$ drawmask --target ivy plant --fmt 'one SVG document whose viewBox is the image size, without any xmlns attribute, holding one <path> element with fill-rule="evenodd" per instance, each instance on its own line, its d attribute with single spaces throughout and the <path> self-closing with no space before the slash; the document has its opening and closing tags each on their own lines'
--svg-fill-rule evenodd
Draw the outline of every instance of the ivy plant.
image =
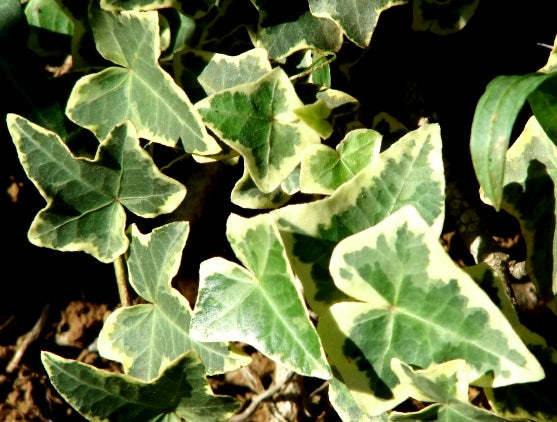
<svg viewBox="0 0 557 422">
<path fill-rule="evenodd" d="M 461 268 L 438 242 L 445 222 L 447 191 L 441 126 L 434 122 L 421 125 L 388 142 L 389 131 L 365 127 L 359 120 L 357 100 L 334 84 L 350 61 L 335 65 L 347 48 L 368 49 L 381 12 L 407 1 L 298 0 L 275 2 L 256 0 L 191 1 L 139 0 L 31 0 L 23 4 L 10 0 L 0 5 L 0 29 L 9 27 L 8 14 L 21 7 L 28 25 L 63 36 L 74 65 L 68 72 L 76 78 L 64 106 L 58 105 L 59 122 L 39 122 L 30 115 L 8 114 L 6 121 L 22 167 L 47 203 L 31 223 L 28 236 L 32 244 L 61 251 L 82 251 L 104 263 L 115 263 L 122 291 L 131 288 L 137 300 L 115 310 L 105 322 L 97 342 L 102 357 L 121 363 L 122 373 L 113 373 L 44 351 L 41 358 L 52 384 L 65 400 L 88 420 L 225 421 L 240 409 L 241 403 L 232 397 L 214 394 L 208 379 L 248 365 L 251 359 L 236 346 L 247 344 L 290 372 L 327 382 L 329 403 L 342 421 L 433 420 L 556 420 L 557 410 L 549 397 L 557 381 L 557 351 L 543 338 L 522 325 L 507 292 L 509 283 L 492 260 L 478 259 L 477 265 Z M 517 217 L 527 246 L 526 271 L 551 312 L 557 312 L 553 299 L 557 288 L 555 202 L 557 55 L 555 48 L 539 73 L 500 76 L 490 83 L 477 105 L 470 142 L 473 164 L 486 202 Z M 200 199 L 187 192 L 179 167 L 185 160 L 191 172 L 215 162 L 244 169 L 226 198 L 239 212 L 229 212 L 225 235 L 235 257 L 214 256 L 200 263 L 196 302 L 191 304 L 172 284 L 182 262 L 189 259 L 184 250 L 192 222 L 173 220 L 174 210 Z M 443 36 L 461 30 L 475 13 L 479 1 L 414 0 L 411 28 Z M 511 139 L 513 126 L 526 100 L 534 113 L 518 139 Z M 469 388 L 482 389 L 491 407 L 487 410 L 469 402 Z M 411 398 L 427 404 L 411 413 L 400 406 Z M 156 225 L 142 233 L 138 220 Z M 93 139 L 93 154 L 80 146 Z M 174 158 L 161 164 L 160 150 Z"/>
</svg>

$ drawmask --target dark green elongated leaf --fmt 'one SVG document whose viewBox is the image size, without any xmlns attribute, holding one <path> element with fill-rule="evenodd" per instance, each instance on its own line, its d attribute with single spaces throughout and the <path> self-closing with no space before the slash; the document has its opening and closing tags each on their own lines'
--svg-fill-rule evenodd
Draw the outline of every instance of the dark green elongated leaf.
<svg viewBox="0 0 557 422">
<path fill-rule="evenodd" d="M 74 31 L 74 22 L 73 18 L 65 8 L 64 8 L 59 0 L 30 0 L 25 7 L 25 15 L 29 24 L 29 25 L 55 32 L 68 35 L 73 35 Z"/>
<path fill-rule="evenodd" d="M 471 152 L 473 165 L 484 196 L 489 203 L 499 210 L 503 195 L 503 183 L 505 171 L 505 157 L 514 123 L 527 98 L 539 85 L 552 76 L 534 73 L 525 75 L 499 76 L 490 82 L 477 105 L 471 130 Z"/>
<path fill-rule="evenodd" d="M 249 344 L 280 364 L 302 375 L 328 379 L 331 375 L 318 335 L 308 316 L 301 294 L 297 289 L 295 279 L 289 265 L 279 233 L 271 217 L 267 213 L 247 220 L 232 213 L 227 224 L 227 236 L 234 252 L 246 268 L 221 258 L 215 258 L 202 262 L 200 269 L 200 286 L 191 326 L 191 333 L 194 338 L 205 341 L 241 341 Z"/>
<path fill-rule="evenodd" d="M 440 233 L 444 217 L 444 193 L 445 185 L 440 130 L 438 124 L 424 126 L 406 135 L 395 144 L 380 154 L 376 162 L 360 171 L 357 175 L 337 189 L 329 198 L 311 203 L 289 206 L 272 212 L 277 221 L 296 274 L 304 285 L 304 294 L 314 312 L 326 311 L 331 304 L 342 300 L 345 296 L 334 286 L 328 270 L 329 261 L 333 248 L 342 239 L 376 224 L 404 205 L 414 205 L 435 231 Z"/>
<path fill-rule="evenodd" d="M 67 116 L 76 123 L 93 131 L 99 139 L 103 139 L 114 126 L 127 118 L 135 125 L 140 137 L 165 145 L 174 146 L 180 137 L 185 151 L 205 155 L 215 154 L 221 150 L 217 143 L 207 132 L 199 116 L 187 96 L 158 64 L 158 58 L 160 51 L 158 16 L 157 12 L 129 12 L 111 13 L 92 7 L 90 11 L 90 20 L 98 51 L 107 59 L 123 67 L 110 67 L 98 73 L 85 76 L 76 83 L 69 98 L 66 110 Z"/>
<path fill-rule="evenodd" d="M 408 364 L 422 368 L 455 359 L 464 359 L 469 367 L 471 384 L 483 386 L 500 386 L 541 380 L 544 376 L 544 371 L 536 359 L 523 343 L 505 317 L 474 281 L 455 264 L 439 243 L 438 237 L 411 205 L 401 209 L 377 225 L 350 237 L 339 243 L 333 252 L 330 269 L 337 287 L 358 302 L 336 303 L 331 309 L 332 322 L 328 316 L 320 320 L 318 329 L 332 365 L 336 367 L 348 388 L 362 393 L 368 391 L 376 397 L 374 407 L 376 412 L 388 410 L 410 394 L 409 384 L 401 381 L 391 368 L 391 359 L 396 358 Z M 350 375 L 359 369 L 361 374 L 355 379 Z M 330 327 L 336 326 L 341 334 L 333 332 Z"/>
<path fill-rule="evenodd" d="M 166 368 L 160 376 L 149 383 L 138 380 L 132 377 L 103 370 L 73 360 L 65 359 L 48 352 L 41 352 L 41 358 L 51 382 L 64 399 L 81 414 L 92 421 L 100 421 L 109 420 L 113 422 L 144 421 L 165 421 L 180 422 L 182 418 L 194 422 L 225 421 L 240 407 L 240 403 L 231 397 L 214 395 L 205 377 L 205 370 L 195 352 L 185 353 Z"/>
<path fill-rule="evenodd" d="M 263 193 L 269 193 L 276 189 L 288 176 L 300 162 L 303 149 L 309 145 L 320 141 L 320 137 L 296 115 L 294 110 L 303 105 L 287 75 L 281 68 L 276 68 L 257 81 L 221 91 L 195 104 L 208 127 L 216 133 L 224 142 L 243 156 L 250 175 L 257 186 Z"/>
<path fill-rule="evenodd" d="M 316 16 L 329 18 L 336 22 L 349 39 L 361 47 L 364 48 L 368 46 L 380 13 L 384 10 L 394 5 L 406 3 L 408 0 L 309 0 L 310 9 L 312 14 Z"/>
<path fill-rule="evenodd" d="M 64 251 L 84 251 L 103 262 L 110 262 L 126 251 L 129 242 L 125 234 L 125 208 L 138 215 L 148 218 L 173 211 L 185 197 L 186 187 L 161 173 L 155 166 L 150 157 L 140 146 L 134 127 L 128 122 L 118 125 L 101 144 L 94 160 L 74 157 L 59 136 L 16 115 L 10 113 L 7 118 L 8 127 L 17 149 L 20 160 L 28 176 L 48 203 L 36 216 L 29 230 L 29 240 L 36 245 Z"/>
<path fill-rule="evenodd" d="M 20 21 L 23 15 L 21 8 L 20 0 L 5 0 L 0 3 L 0 36 L 8 35 L 9 31 Z"/>
<path fill-rule="evenodd" d="M 536 118 L 541 126 L 552 141 L 553 143 L 557 145 L 557 77 L 553 76 L 543 83 L 528 96 L 528 101 Z"/>
<path fill-rule="evenodd" d="M 502 208 L 517 218 L 521 226 L 521 231 L 526 242 L 527 254 L 527 270 L 532 279 L 536 283 L 538 293 L 546 300 L 550 300 L 557 291 L 557 247 L 556 224 L 557 216 L 556 212 L 557 178 L 557 149 L 533 116 L 527 123 L 523 132 L 507 153 Z"/>
<path fill-rule="evenodd" d="M 111 314 L 103 326 L 98 341 L 99 352 L 106 358 L 121 362 L 126 373 L 137 378 L 148 381 L 157 377 L 167 364 L 188 350 L 195 350 L 203 363 L 208 375 L 233 370 L 250 362 L 248 357 L 232 354 L 225 343 L 200 343 L 190 339 L 189 330 L 192 311 L 185 297 L 170 285 L 178 270 L 189 229 L 188 222 L 176 222 L 157 228 L 147 235 L 142 235 L 134 224 L 132 227 L 128 263 L 129 280 L 135 291 L 149 303 L 119 308 Z"/>
</svg>

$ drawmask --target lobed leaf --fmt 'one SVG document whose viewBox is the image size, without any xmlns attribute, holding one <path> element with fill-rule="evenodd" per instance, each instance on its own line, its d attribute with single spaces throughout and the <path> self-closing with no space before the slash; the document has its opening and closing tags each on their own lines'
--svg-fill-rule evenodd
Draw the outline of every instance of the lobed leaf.
<svg viewBox="0 0 557 422">
<path fill-rule="evenodd" d="M 379 156 L 376 163 L 365 168 L 353 178 L 341 186 L 328 198 L 306 204 L 293 205 L 271 212 L 277 222 L 295 271 L 304 286 L 304 295 L 311 308 L 319 314 L 326 311 L 331 304 L 342 300 L 346 297 L 334 285 L 328 270 L 329 261 L 334 247 L 342 239 L 376 224 L 404 205 L 414 205 L 426 221 L 433 227 L 435 232 L 440 233 L 444 217 L 444 174 L 439 126 L 434 124 L 424 126 L 406 135 Z"/>
<path fill-rule="evenodd" d="M 486 200 L 499 211 L 503 197 L 503 184 L 505 173 L 505 157 L 514 123 L 528 96 L 543 82 L 552 76 L 534 73 L 524 75 L 498 76 L 488 84 L 486 90 L 480 99 L 477 105 L 471 129 L 471 150 L 472 160 L 476 174 Z"/>
<path fill-rule="evenodd" d="M 196 106 L 208 127 L 214 132 L 228 145 L 242 155 L 249 173 L 257 187 L 264 193 L 269 193 L 276 189 L 288 176 L 300 162 L 301 151 L 309 145 L 320 141 L 319 136 L 297 117 L 294 110 L 302 105 L 286 73 L 280 68 L 276 68 L 257 81 L 221 91 L 197 103 Z"/>
<path fill-rule="evenodd" d="M 316 16 L 309 11 L 306 3 L 295 0 L 290 0 L 286 3 L 275 3 L 263 0 L 255 0 L 255 4 L 260 12 L 260 19 L 257 33 L 253 34 L 252 38 L 255 46 L 266 49 L 271 60 L 280 60 L 300 50 L 311 49 L 326 52 L 334 52 L 340 50 L 342 43 L 342 33 L 338 26 L 330 19 Z"/>
<path fill-rule="evenodd" d="M 300 181 L 302 193 L 332 194 L 338 187 L 352 178 L 365 167 L 375 162 L 379 155 L 381 144 L 381 134 L 370 129 L 356 129 L 349 132 L 346 136 L 337 146 L 335 150 L 323 144 L 312 145 L 304 150 L 302 161 Z"/>
<path fill-rule="evenodd" d="M 172 211 L 184 200 L 186 188 L 178 182 L 162 174 L 156 167 L 149 156 L 141 147 L 132 123 L 125 122 L 116 127 L 100 145 L 95 160 L 74 157 L 58 135 L 14 114 L 9 114 L 7 118 L 8 127 L 18 152 L 19 158 L 27 174 L 48 203 L 36 216 L 29 230 L 28 237 L 32 244 L 64 251 L 83 251 L 92 255 L 102 262 L 111 262 L 126 251 L 129 243 L 125 233 L 125 208 L 139 216 L 149 218 Z"/>
<path fill-rule="evenodd" d="M 159 227 L 146 235 L 141 234 L 134 224 L 131 229 L 131 242 L 127 262 L 130 283 L 138 294 L 149 303 L 120 308 L 113 312 L 106 321 L 99 335 L 98 344 L 99 351 L 103 357 L 121 362 L 126 373 L 139 379 L 148 381 L 156 378 L 169 363 L 188 350 L 195 350 L 200 358 L 208 374 L 214 374 L 236 369 L 248 363 L 249 358 L 231 353 L 225 343 L 200 343 L 190 339 L 189 330 L 192 311 L 186 299 L 171 284 L 181 262 L 181 256 L 189 230 L 189 224 L 185 222 L 176 222 Z"/>
<path fill-rule="evenodd" d="M 410 394 L 409 385 L 403 382 L 391 368 L 391 359 L 396 358 L 408 364 L 421 368 L 455 359 L 464 359 L 468 365 L 472 383 L 481 386 L 502 386 L 541 380 L 544 376 L 544 371 L 537 360 L 522 342 L 509 323 L 485 293 L 452 261 L 438 241 L 438 234 L 431 231 L 429 226 L 412 206 L 407 206 L 394 213 L 377 225 L 343 240 L 336 247 L 331 258 L 330 270 L 337 287 L 356 302 L 344 302 L 333 305 L 330 314 L 320 320 L 318 329 L 331 363 L 340 374 L 340 379 L 353 391 L 372 394 L 377 398 L 369 410 L 376 414 L 394 407 Z"/>
<path fill-rule="evenodd" d="M 101 370 L 74 360 L 65 359 L 49 352 L 41 352 L 41 359 L 52 383 L 56 389 L 69 404 L 90 421 L 159 421 L 178 422 L 184 419 L 194 422 L 225 421 L 240 407 L 240 403 L 231 397 L 214 395 L 205 377 L 205 369 L 194 352 L 185 353 L 168 366 L 160 376 L 148 383 L 129 376 Z"/>
<path fill-rule="evenodd" d="M 346 36 L 357 45 L 363 48 L 367 48 L 381 12 L 395 5 L 407 3 L 407 0 L 309 0 L 310 9 L 312 14 L 319 17 L 328 18 L 336 22 Z"/>
<path fill-rule="evenodd" d="M 178 87 L 170 76 L 157 64 L 160 51 L 158 16 L 157 12 L 144 12 L 126 11 L 118 13 L 105 12 L 95 7 L 90 8 L 90 20 L 97 48 L 103 57 L 122 67 L 110 67 L 97 73 L 82 77 L 75 85 L 70 95 L 66 110 L 68 117 L 76 123 L 93 131 L 99 139 L 103 139 L 114 126 L 127 119 L 135 125 L 140 137 L 169 146 L 175 146 L 179 137 L 186 152 L 208 155 L 219 152 L 220 148 L 214 139 L 210 136 L 186 94 Z"/>
<path fill-rule="evenodd" d="M 205 341 L 241 341 L 251 345 L 276 362 L 302 375 L 328 379 L 331 375 L 318 335 L 308 316 L 302 297 L 295 284 L 295 279 L 289 265 L 279 233 L 270 216 L 266 213 L 248 220 L 232 213 L 227 224 L 227 237 L 236 255 L 246 268 L 222 258 L 213 258 L 203 262 L 200 267 L 200 286 L 190 331 L 194 338 Z"/>
</svg>

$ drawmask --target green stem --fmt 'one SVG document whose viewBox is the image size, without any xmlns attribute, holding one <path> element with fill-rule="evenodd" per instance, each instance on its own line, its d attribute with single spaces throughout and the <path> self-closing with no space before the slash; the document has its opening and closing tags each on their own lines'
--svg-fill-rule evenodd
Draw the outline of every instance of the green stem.
<svg viewBox="0 0 557 422">
<path fill-rule="evenodd" d="M 132 301 L 128 283 L 127 278 L 126 264 L 125 262 L 124 255 L 120 255 L 114 262 L 114 266 L 116 278 L 120 300 L 122 306 L 132 306 Z"/>
</svg>

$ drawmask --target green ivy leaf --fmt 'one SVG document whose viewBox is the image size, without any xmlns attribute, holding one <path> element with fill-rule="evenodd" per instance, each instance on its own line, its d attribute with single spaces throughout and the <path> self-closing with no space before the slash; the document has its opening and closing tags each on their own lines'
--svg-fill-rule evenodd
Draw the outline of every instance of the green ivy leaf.
<svg viewBox="0 0 557 422">
<path fill-rule="evenodd" d="M 312 14 L 319 17 L 328 18 L 336 22 L 348 38 L 362 48 L 366 48 L 369 44 L 378 19 L 381 12 L 394 5 L 406 3 L 408 0 L 309 0 L 310 9 Z"/>
<path fill-rule="evenodd" d="M 129 243 L 125 233 L 125 208 L 141 217 L 150 218 L 173 211 L 185 198 L 186 188 L 178 182 L 164 175 L 156 168 L 149 155 L 141 148 L 134 127 L 128 122 L 118 125 L 100 145 L 94 161 L 74 157 L 58 135 L 32 123 L 17 115 L 9 114 L 7 118 L 8 127 L 18 152 L 19 158 L 28 176 L 48 203 L 36 216 L 29 230 L 29 240 L 36 245 L 64 251 L 83 251 L 92 255 L 102 262 L 111 262 L 126 251 Z"/>
<path fill-rule="evenodd" d="M 92 421 L 156 421 L 179 422 L 184 419 L 194 422 L 225 421 L 240 407 L 240 403 L 231 397 L 214 395 L 205 377 L 205 369 L 194 352 L 187 352 L 170 364 L 159 377 L 148 383 L 136 379 L 132 377 L 101 370 L 74 360 L 65 359 L 48 352 L 41 352 L 41 358 L 51 382 L 64 399 L 82 415 Z"/>
<path fill-rule="evenodd" d="M 386 411 L 378 415 L 372 415 L 366 410 L 365 406 L 361 406 L 359 402 L 354 397 L 354 393 L 349 390 L 344 383 L 335 378 L 329 380 L 329 399 L 334 409 L 340 417 L 342 421 L 359 422 L 389 422 L 389 417 Z"/>
<path fill-rule="evenodd" d="M 123 12 L 117 13 L 105 12 L 95 7 L 90 8 L 90 20 L 97 48 L 103 57 L 121 66 L 107 68 L 98 73 L 85 76 L 76 83 L 69 98 L 66 110 L 68 117 L 76 123 L 93 131 L 99 139 L 103 139 L 114 126 L 127 119 L 135 125 L 140 137 L 169 146 L 175 146 L 180 137 L 185 151 L 205 155 L 214 154 L 220 151 L 218 144 L 207 132 L 192 104 L 186 95 L 159 65 L 157 60 L 160 53 L 160 46 L 158 16 L 157 12 Z"/>
<path fill-rule="evenodd" d="M 216 4 L 218 0 L 199 0 L 193 1 L 171 0 L 100 0 L 101 8 L 108 11 L 116 12 L 129 10 L 142 11 L 149 11 L 172 7 L 182 11 L 184 13 L 193 17 L 199 17 L 204 15 Z"/>
<path fill-rule="evenodd" d="M 0 3 L 0 36 L 4 36 L 8 35 L 10 30 L 22 19 L 23 15 L 21 8 L 21 4 L 19 0 L 6 0 Z"/>
<path fill-rule="evenodd" d="M 330 19 L 318 17 L 311 13 L 303 3 L 296 0 L 289 0 L 287 4 L 270 2 L 263 0 L 255 0 L 256 7 L 260 10 L 260 21 L 257 33 L 252 35 L 255 46 L 267 49 L 270 59 L 277 60 L 284 58 L 300 50 L 310 49 L 327 52 L 334 52 L 340 50 L 342 43 L 342 33 L 338 26 Z"/>
<path fill-rule="evenodd" d="M 197 86 L 198 96 L 204 97 L 242 84 L 255 82 L 272 70 L 265 49 L 256 48 L 235 56 L 231 56 L 199 50 L 185 50 L 176 56 L 173 64 L 176 77 L 185 89 L 190 89 Z"/>
<path fill-rule="evenodd" d="M 503 197 L 503 184 L 505 173 L 505 157 L 514 123 L 528 96 L 543 82 L 552 76 L 535 73 L 523 75 L 498 76 L 488 84 L 485 92 L 478 102 L 471 129 L 471 155 L 475 171 L 486 200 L 499 211 Z"/>
<path fill-rule="evenodd" d="M 528 101 L 537 120 L 553 143 L 557 145 L 557 77 L 553 77 L 539 85 L 537 89 L 532 92 L 528 97 Z"/>
<path fill-rule="evenodd" d="M 357 129 L 349 132 L 346 136 L 337 146 L 335 150 L 328 146 L 323 144 L 312 145 L 304 151 L 301 168 L 301 191 L 307 193 L 326 194 L 332 194 L 338 187 L 352 178 L 365 167 L 378 159 L 381 145 L 381 135 L 376 131 L 369 129 Z"/>
<path fill-rule="evenodd" d="M 213 258 L 203 262 L 200 267 L 200 286 L 191 327 L 192 337 L 205 341 L 240 341 L 250 344 L 270 358 L 299 374 L 326 379 L 332 377 L 318 335 L 308 316 L 301 294 L 297 289 L 294 276 L 290 268 L 279 233 L 270 216 L 265 214 L 249 219 L 232 214 L 227 222 L 227 237 L 236 255 L 246 268 L 221 258 Z"/>
<path fill-rule="evenodd" d="M 548 137 L 533 116 L 527 123 L 523 132 L 507 152 L 506 171 L 504 184 L 502 208 L 517 218 L 520 223 L 522 233 L 526 242 L 527 258 L 526 262 L 529 275 L 536 284 L 538 293 L 547 300 L 551 299 L 557 291 L 557 263 L 553 259 L 557 254 L 556 222 L 557 214 L 555 200 L 557 193 L 556 183 L 557 179 L 557 148 Z"/>
<path fill-rule="evenodd" d="M 319 314 L 326 311 L 331 304 L 342 300 L 345 296 L 335 288 L 328 270 L 329 262 L 333 248 L 342 239 L 376 224 L 404 205 L 414 205 L 427 222 L 434 227 L 435 232 L 440 233 L 444 218 L 444 191 L 445 187 L 440 130 L 437 124 L 424 126 L 406 135 L 395 144 L 380 154 L 375 165 L 367 167 L 350 180 L 342 185 L 328 198 L 310 203 L 289 206 L 272 212 L 277 221 L 295 271 L 304 286 L 304 294 L 312 309 Z"/>
<path fill-rule="evenodd" d="M 329 358 L 350 390 L 363 393 L 367 390 L 376 397 L 372 407 L 375 414 L 390 409 L 402 401 L 411 393 L 408 383 L 404 383 L 391 368 L 391 359 L 397 358 L 408 364 L 422 368 L 455 359 L 464 359 L 469 366 L 471 384 L 482 386 L 502 386 L 541 380 L 544 376 L 544 371 L 536 359 L 523 343 L 507 320 L 484 292 L 452 260 L 439 243 L 437 233 L 432 232 L 429 226 L 411 205 L 401 209 L 373 227 L 347 238 L 337 245 L 331 258 L 330 270 L 336 286 L 356 302 L 343 302 L 332 306 L 330 316 L 320 319 L 318 329 Z"/>
<path fill-rule="evenodd" d="M 71 36 L 74 32 L 74 19 L 65 8 L 64 8 L 59 0 L 30 0 L 25 7 L 25 15 L 29 25 L 48 30 L 54 32 Z"/>
<path fill-rule="evenodd" d="M 259 189 L 266 194 L 275 190 L 300 162 L 303 149 L 309 145 L 320 141 L 319 136 L 293 113 L 302 104 L 286 74 L 281 68 L 276 68 L 256 82 L 242 85 L 219 92 L 197 103 L 196 106 L 208 127 L 218 135 L 224 142 L 243 156 L 250 175 Z"/>
<path fill-rule="evenodd" d="M 436 0 L 417 0 L 412 2 L 413 10 L 413 16 L 412 29 L 418 31 L 429 31 L 435 34 L 442 35 L 448 35 L 460 31 L 468 22 L 473 17 L 480 0 L 450 0 L 440 2 Z"/>
<path fill-rule="evenodd" d="M 231 202 L 238 206 L 248 209 L 275 209 L 283 205 L 289 200 L 291 196 L 283 190 L 282 186 L 277 187 L 275 190 L 269 193 L 264 193 L 259 190 L 251 177 L 245 166 L 244 167 L 244 171 L 242 176 L 235 185 L 231 193 Z"/>
<path fill-rule="evenodd" d="M 195 350 L 206 368 L 208 375 L 232 370 L 249 363 L 249 358 L 231 354 L 226 345 L 222 343 L 201 343 L 193 341 L 188 334 L 192 311 L 185 297 L 170 285 L 177 272 L 181 261 L 181 256 L 189 230 L 188 222 L 176 222 L 157 228 L 147 235 L 141 234 L 135 225 L 132 226 L 128 265 L 130 283 L 138 294 L 149 303 L 120 308 L 113 312 L 106 321 L 99 336 L 98 347 L 102 356 L 122 363 L 126 373 L 139 379 L 148 381 L 156 378 L 166 365 L 186 351 Z"/>
</svg>

